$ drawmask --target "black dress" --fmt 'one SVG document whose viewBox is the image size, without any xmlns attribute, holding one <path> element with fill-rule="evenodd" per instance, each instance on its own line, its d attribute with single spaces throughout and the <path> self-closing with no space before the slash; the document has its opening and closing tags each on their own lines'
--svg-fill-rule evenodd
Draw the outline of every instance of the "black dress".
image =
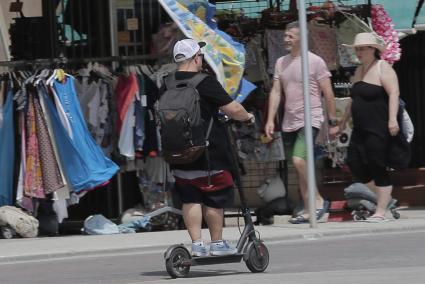
<svg viewBox="0 0 425 284">
<path fill-rule="evenodd" d="M 390 146 L 391 138 L 388 128 L 388 122 L 389 112 L 388 103 L 389 99 L 388 95 L 383 87 L 362 81 L 357 81 L 351 89 L 352 105 L 351 109 L 353 122 L 353 130 L 349 147 L 348 152 L 347 162 L 354 175 L 362 182 L 368 182 L 373 179 L 378 184 L 382 186 L 387 185 L 389 182 L 385 169 L 388 165 L 388 155 Z"/>
</svg>

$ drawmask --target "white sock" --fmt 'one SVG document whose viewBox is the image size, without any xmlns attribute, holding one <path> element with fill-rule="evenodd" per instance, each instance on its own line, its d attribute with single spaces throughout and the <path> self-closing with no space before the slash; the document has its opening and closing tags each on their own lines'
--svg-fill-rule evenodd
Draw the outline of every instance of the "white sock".
<svg viewBox="0 0 425 284">
<path fill-rule="evenodd" d="M 199 246 L 203 246 L 204 244 L 203 240 L 195 240 L 197 241 L 192 241 L 192 244 Z"/>
</svg>

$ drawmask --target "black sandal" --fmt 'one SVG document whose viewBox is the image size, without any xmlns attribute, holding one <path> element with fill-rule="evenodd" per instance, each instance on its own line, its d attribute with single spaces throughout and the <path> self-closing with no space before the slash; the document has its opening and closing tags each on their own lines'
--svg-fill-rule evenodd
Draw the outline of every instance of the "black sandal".
<svg viewBox="0 0 425 284">
<path fill-rule="evenodd" d="M 320 220 L 323 216 L 323 215 L 329 211 L 330 206 L 330 202 L 326 200 L 324 200 L 323 204 L 323 208 L 319 209 L 316 210 L 316 220 Z"/>
<path fill-rule="evenodd" d="M 288 220 L 289 223 L 296 224 L 300 224 L 309 223 L 309 219 L 303 216 L 304 215 L 301 215 L 294 217 Z"/>
</svg>

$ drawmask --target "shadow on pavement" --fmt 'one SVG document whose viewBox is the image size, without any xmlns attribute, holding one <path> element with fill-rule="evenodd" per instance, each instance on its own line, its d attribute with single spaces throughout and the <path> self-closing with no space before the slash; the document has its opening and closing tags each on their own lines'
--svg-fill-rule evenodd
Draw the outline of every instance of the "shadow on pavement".
<svg viewBox="0 0 425 284">
<path fill-rule="evenodd" d="M 187 276 L 186 278 L 198 278 L 205 277 L 220 276 L 224 276 L 241 274 L 250 273 L 236 270 L 201 270 L 203 271 L 197 270 L 191 270 Z M 148 277 L 157 276 L 163 276 L 167 279 L 171 278 L 165 270 L 158 271 L 146 272 L 144 272 L 139 275 L 144 276 L 150 276 Z"/>
</svg>

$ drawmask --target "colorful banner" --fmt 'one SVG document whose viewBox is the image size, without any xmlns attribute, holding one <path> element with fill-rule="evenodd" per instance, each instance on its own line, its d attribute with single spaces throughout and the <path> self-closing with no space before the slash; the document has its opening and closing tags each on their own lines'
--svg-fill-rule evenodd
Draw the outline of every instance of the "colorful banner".
<svg viewBox="0 0 425 284">
<path fill-rule="evenodd" d="M 236 42 L 228 35 L 217 29 L 216 23 L 212 19 L 215 13 L 215 6 L 204 0 L 159 0 L 159 2 L 186 37 L 199 41 L 204 41 L 208 45 L 202 49 L 205 54 L 205 58 L 207 62 L 211 67 L 216 75 L 218 80 L 230 96 L 240 102 L 242 102 L 256 86 L 242 78 L 244 70 L 245 56 L 245 50 L 242 44 Z M 244 88 L 240 88 L 243 84 Z"/>
</svg>

